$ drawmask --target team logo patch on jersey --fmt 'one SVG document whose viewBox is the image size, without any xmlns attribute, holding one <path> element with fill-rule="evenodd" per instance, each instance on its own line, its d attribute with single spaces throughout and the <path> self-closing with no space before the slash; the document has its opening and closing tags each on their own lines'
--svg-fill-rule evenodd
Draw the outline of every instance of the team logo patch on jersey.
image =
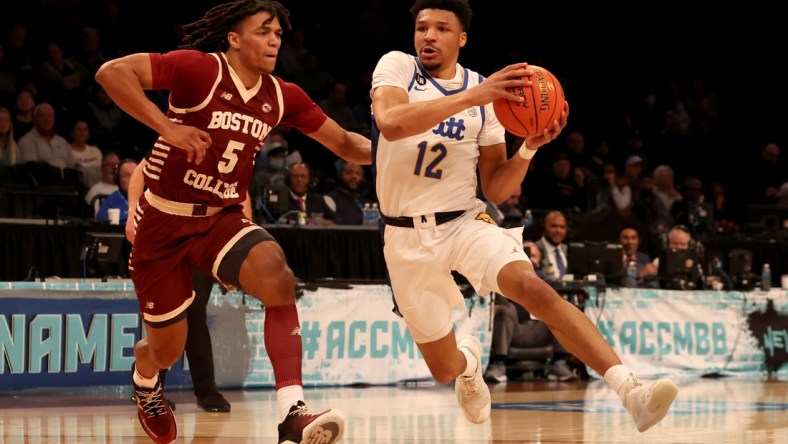
<svg viewBox="0 0 788 444">
<path fill-rule="evenodd" d="M 221 98 L 222 98 L 226 100 L 232 100 L 233 96 L 231 93 L 225 92 L 221 94 Z"/>
<path fill-rule="evenodd" d="M 478 220 L 494 225 L 497 225 L 495 221 L 486 213 L 481 213 L 477 215 L 475 219 Z"/>
<path fill-rule="evenodd" d="M 262 106 L 262 111 L 265 113 L 267 113 L 271 111 L 272 110 L 272 106 L 268 103 L 264 103 Z"/>
<path fill-rule="evenodd" d="M 478 112 L 476 107 L 471 107 L 473 108 L 468 109 L 468 115 L 471 117 L 476 117 L 476 116 Z"/>
<path fill-rule="evenodd" d="M 416 78 L 416 83 L 421 86 L 427 85 L 426 84 L 426 79 L 422 74 L 418 74 Z"/>
</svg>

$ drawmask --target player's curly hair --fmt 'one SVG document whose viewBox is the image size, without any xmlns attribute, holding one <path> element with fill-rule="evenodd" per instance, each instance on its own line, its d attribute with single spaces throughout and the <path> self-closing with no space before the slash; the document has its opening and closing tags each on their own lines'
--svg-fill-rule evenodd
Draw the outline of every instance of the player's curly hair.
<svg viewBox="0 0 788 444">
<path fill-rule="evenodd" d="M 270 22 L 274 17 L 278 19 L 283 28 L 291 30 L 291 23 L 289 17 L 289 12 L 280 2 L 269 0 L 238 0 L 216 6 L 207 11 L 201 19 L 184 26 L 186 34 L 181 48 L 199 48 L 209 44 L 217 43 L 222 51 L 227 51 L 229 47 L 227 36 L 228 32 L 235 31 L 239 23 L 246 18 L 261 12 L 267 12 L 271 14 Z"/>
<path fill-rule="evenodd" d="M 416 0 L 415 4 L 409 9 L 415 20 L 421 10 L 426 9 L 436 9 L 449 11 L 454 13 L 462 26 L 464 32 L 467 32 L 471 24 L 472 12 L 471 8 L 467 0 Z"/>
</svg>

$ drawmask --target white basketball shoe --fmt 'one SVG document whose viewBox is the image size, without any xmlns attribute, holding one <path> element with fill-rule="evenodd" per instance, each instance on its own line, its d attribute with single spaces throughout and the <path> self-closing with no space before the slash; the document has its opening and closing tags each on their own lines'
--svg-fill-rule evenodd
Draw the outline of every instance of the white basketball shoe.
<svg viewBox="0 0 788 444">
<path fill-rule="evenodd" d="M 459 341 L 458 348 L 465 348 L 471 352 L 477 361 L 477 365 L 475 373 L 471 376 L 459 376 L 455 382 L 455 393 L 462 410 L 467 419 L 472 422 L 480 425 L 489 419 L 491 408 L 491 396 L 488 387 L 484 381 L 481 360 L 482 350 L 482 346 L 480 342 L 476 337 L 471 336 L 467 336 Z"/>
<path fill-rule="evenodd" d="M 649 383 L 643 383 L 633 376 L 631 376 L 621 387 L 618 394 L 623 400 L 624 406 L 631 414 L 636 424 L 638 431 L 643 432 L 647 430 L 664 418 L 678 393 L 678 387 L 669 379 L 662 379 Z"/>
</svg>

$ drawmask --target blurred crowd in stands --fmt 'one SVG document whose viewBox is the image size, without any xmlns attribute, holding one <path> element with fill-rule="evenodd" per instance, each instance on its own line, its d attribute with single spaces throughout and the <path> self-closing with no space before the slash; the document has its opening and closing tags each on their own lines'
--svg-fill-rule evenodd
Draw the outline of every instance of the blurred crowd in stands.
<svg viewBox="0 0 788 444">
<path fill-rule="evenodd" d="M 600 79 L 599 68 L 560 57 L 562 48 L 528 48 L 528 40 L 497 39 L 494 33 L 478 33 L 468 52 L 491 71 L 507 63 L 524 60 L 548 67 L 561 78 L 573 111 L 563 135 L 537 155 L 519 193 L 496 207 L 499 224 L 520 225 L 527 208 L 540 218 L 554 209 L 565 214 L 569 241 L 617 241 L 621 227 L 632 226 L 640 233 L 640 250 L 655 256 L 660 240 L 677 224 L 688 227 L 693 238 L 732 235 L 746 230 L 750 205 L 788 206 L 788 171 L 783 130 L 753 129 L 757 138 L 731 132 L 736 112 L 750 112 L 725 105 L 734 101 L 720 92 L 718 78 L 693 69 L 660 77 L 649 71 L 641 84 L 636 77 L 620 80 L 609 104 L 597 100 L 610 92 L 609 85 L 589 84 L 588 79 Z M 103 198 L 118 189 L 118 165 L 125 159 L 140 161 L 157 135 L 122 112 L 92 78 L 102 62 L 135 51 L 164 51 L 176 48 L 184 32 L 180 24 L 192 21 L 200 6 L 170 16 L 155 12 L 149 2 L 126 2 L 119 0 L 39 0 L 3 6 L 0 33 L 0 217 L 93 218 Z M 285 33 L 275 74 L 302 87 L 341 127 L 371 135 L 369 88 L 375 61 L 385 52 L 395 49 L 412 52 L 407 32 L 412 21 L 403 8 L 377 0 L 367 0 L 341 6 L 282 1 L 293 13 L 294 29 Z M 362 205 L 375 202 L 373 168 L 344 163 L 300 133 L 286 130 L 271 133 L 260 152 L 251 188 L 259 223 L 275 223 L 290 211 L 305 212 L 314 223 L 362 224 Z M 492 6 L 473 3 L 476 16 L 499 15 Z M 538 240 L 543 227 L 536 223 L 524 233 L 527 239 Z M 149 96 L 163 108 L 167 106 L 167 95 L 152 90 Z M 513 137 L 509 141 L 513 150 L 520 144 Z M 595 71 L 586 77 L 583 69 Z"/>
</svg>

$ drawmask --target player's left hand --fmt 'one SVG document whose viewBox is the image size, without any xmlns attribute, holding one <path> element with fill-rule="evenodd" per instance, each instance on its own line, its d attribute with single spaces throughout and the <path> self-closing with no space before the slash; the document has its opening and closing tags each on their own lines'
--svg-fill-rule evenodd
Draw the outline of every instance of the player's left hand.
<svg viewBox="0 0 788 444">
<path fill-rule="evenodd" d="M 204 131 L 192 126 L 178 124 L 173 122 L 163 131 L 160 134 L 163 139 L 179 148 L 183 149 L 186 153 L 188 162 L 194 161 L 197 166 L 202 162 L 211 143 L 211 135 Z"/>
<path fill-rule="evenodd" d="M 569 103 L 565 101 L 565 106 L 563 111 L 561 114 L 560 119 L 553 121 L 553 125 L 545 129 L 541 134 L 529 136 L 524 139 L 528 148 L 534 150 L 550 142 L 558 137 L 558 136 L 565 127 L 567 123 L 569 112 Z"/>
</svg>

